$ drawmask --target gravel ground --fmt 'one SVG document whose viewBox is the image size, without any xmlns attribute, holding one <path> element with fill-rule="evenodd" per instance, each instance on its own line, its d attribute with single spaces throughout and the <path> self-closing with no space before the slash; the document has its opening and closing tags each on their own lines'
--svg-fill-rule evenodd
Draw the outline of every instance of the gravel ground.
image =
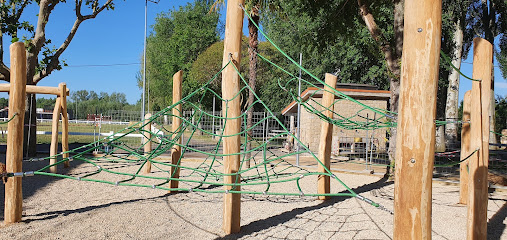
<svg viewBox="0 0 507 240">
<path fill-rule="evenodd" d="M 243 195 L 241 209 L 241 233 L 226 236 L 221 229 L 222 223 L 222 194 L 192 193 L 167 194 L 164 190 L 135 187 L 118 186 L 42 176 L 24 178 L 23 186 L 24 198 L 23 222 L 6 226 L 0 224 L 0 236 L 5 239 L 192 239 L 391 239 L 393 232 L 393 216 L 355 198 L 337 197 L 321 202 L 314 197 L 293 197 L 254 195 Z M 459 186 L 433 182 L 433 239 L 466 239 L 466 207 L 458 204 Z M 357 192 L 383 205 L 389 209 L 393 209 L 393 183 L 377 176 L 360 175 L 337 173 L 338 177 Z M 488 239 L 507 239 L 507 192 L 494 192 L 490 194 L 488 206 Z M 91 170 L 73 161 L 71 169 L 65 170 L 70 175 L 81 174 Z M 274 185 L 269 191 L 297 191 L 293 182 Z M 316 177 L 305 177 L 301 183 L 303 189 L 316 189 Z M 336 181 L 332 181 L 332 192 L 339 192 L 345 190 Z M 38 169 L 37 163 L 26 163 L 24 167 Z M 0 206 L 0 220 L 3 220 L 3 201 Z M 0 196 L 3 200 L 4 187 L 0 183 Z M 102 176 L 105 180 L 111 176 Z"/>
</svg>

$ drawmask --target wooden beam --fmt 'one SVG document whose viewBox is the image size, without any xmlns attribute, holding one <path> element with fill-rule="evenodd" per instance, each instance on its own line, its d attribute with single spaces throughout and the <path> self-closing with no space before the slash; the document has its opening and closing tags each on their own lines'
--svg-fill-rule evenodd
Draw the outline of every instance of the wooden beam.
<svg viewBox="0 0 507 240">
<path fill-rule="evenodd" d="M 463 160 L 469 156 L 473 151 L 470 147 L 470 132 L 471 94 L 471 89 L 465 93 L 463 103 L 463 110 L 461 140 L 461 153 L 460 151 L 461 160 Z M 459 204 L 468 204 L 468 182 L 469 177 L 468 170 L 468 165 L 469 161 L 467 160 L 460 163 L 460 195 Z"/>
<path fill-rule="evenodd" d="M 6 171 L 9 173 L 17 173 L 22 172 L 23 144 L 23 133 L 26 93 L 26 53 L 24 43 L 17 42 L 10 45 L 11 79 L 11 85 L 9 90 L 10 94 L 9 99 L 9 109 L 8 116 L 11 120 L 8 124 L 7 146 L 6 153 Z M 23 199 L 22 192 L 22 178 L 16 177 L 10 177 L 5 184 L 4 224 L 20 222 L 22 217 L 22 203 Z"/>
<path fill-rule="evenodd" d="M 488 185 L 487 180 L 489 153 L 489 109 L 490 97 L 491 75 L 493 52 L 493 47 L 487 40 L 479 38 L 474 38 L 473 78 L 482 81 L 473 81 L 472 86 L 471 115 L 471 149 L 480 149 L 473 157 L 469 159 L 469 184 L 468 188 L 469 194 L 468 198 L 467 239 L 487 239 L 487 210 L 488 200 L 487 191 Z"/>
<path fill-rule="evenodd" d="M 175 141 L 175 143 L 171 151 L 171 163 L 175 166 L 171 166 L 171 174 L 172 178 L 179 178 L 180 168 L 175 167 L 181 165 L 180 159 L 181 155 L 181 146 L 177 145 L 176 144 L 181 144 L 181 137 L 178 137 Z M 181 100 L 182 96 L 182 77 L 183 71 L 180 70 L 173 75 L 173 105 L 177 103 Z M 182 114 L 182 105 L 180 104 L 173 107 L 172 112 L 173 115 L 172 120 L 172 131 L 174 136 L 178 136 L 177 132 L 182 130 L 181 128 L 182 118 L 181 120 Z M 178 188 L 179 181 L 171 180 L 170 184 L 170 188 Z M 173 190 L 168 192 L 174 192 Z"/>
<path fill-rule="evenodd" d="M 321 120 L 321 128 L 319 149 L 318 156 L 319 159 L 323 165 L 318 164 L 318 171 L 321 172 L 326 173 L 326 168 L 330 170 L 330 161 L 331 149 L 332 137 L 333 125 L 329 122 L 325 120 Z M 337 76 L 327 73 L 325 76 L 325 83 L 329 86 L 325 86 L 322 99 L 322 106 L 327 108 L 329 110 L 324 110 L 324 115 L 331 119 L 333 118 L 334 100 L 335 96 L 334 91 L 337 81 Z M 318 194 L 330 194 L 330 177 L 326 175 L 318 175 Z M 319 200 L 324 200 L 329 199 L 329 196 L 319 196 Z"/>
<path fill-rule="evenodd" d="M 69 152 L 68 138 L 69 124 L 68 117 L 66 93 L 67 92 L 66 83 L 61 83 L 59 84 L 61 103 L 62 127 L 62 144 L 61 142 L 62 148 L 62 152 L 64 152 L 62 157 L 65 159 L 68 159 L 69 155 L 68 150 Z M 64 167 L 70 167 L 70 162 L 67 160 L 68 161 L 64 161 Z"/>
<path fill-rule="evenodd" d="M 397 134 L 395 180 L 394 221 L 394 239 L 431 239 L 432 174 L 434 165 L 436 98 L 439 68 L 441 36 L 441 10 L 442 4 L 441 0 L 406 0 L 404 16 L 404 38 L 399 107 L 397 126 Z"/>
<path fill-rule="evenodd" d="M 26 88 L 26 93 L 29 94 L 47 94 L 52 95 L 61 96 L 61 93 L 59 87 L 47 87 L 43 86 L 27 85 Z M 10 90 L 10 84 L 0 84 L 0 92 L 9 92 Z M 66 95 L 69 96 L 69 89 L 66 89 Z"/>
<path fill-rule="evenodd" d="M 237 117 L 241 114 L 240 104 L 241 105 L 240 99 L 237 95 L 240 89 L 240 78 L 233 65 L 239 70 L 241 59 L 241 42 L 244 13 L 240 6 L 244 4 L 244 0 L 230 0 L 227 2 L 226 25 L 224 41 L 223 67 L 232 60 L 232 64 L 226 67 L 222 73 L 222 96 L 224 100 L 222 109 L 224 117 L 227 118 L 224 133 L 224 145 L 223 149 L 225 155 L 224 160 L 224 174 L 231 174 L 224 177 L 224 184 L 230 184 L 239 183 L 241 180 L 239 175 L 240 161 L 240 155 L 232 155 L 240 152 L 240 136 L 236 134 L 240 133 L 241 119 Z M 224 193 L 223 229 L 227 234 L 240 232 L 240 213 L 241 195 L 237 193 Z M 225 186 L 226 191 L 232 190 L 239 191 L 241 186 L 230 186 Z"/>
<path fill-rule="evenodd" d="M 57 97 L 55 103 L 54 112 L 53 110 L 52 131 L 51 139 L 50 152 L 50 165 L 58 163 L 57 162 L 57 155 L 58 145 L 58 128 L 61 110 L 62 109 L 61 104 L 61 97 Z M 50 172 L 53 173 L 57 173 L 57 165 L 55 165 L 50 167 Z"/>
<path fill-rule="evenodd" d="M 149 155 L 152 150 L 151 133 L 151 122 L 148 122 L 152 120 L 150 118 L 153 116 L 149 113 L 148 112 L 145 116 L 144 126 L 145 134 L 144 132 L 145 137 L 144 139 L 145 143 L 144 148 L 144 155 L 147 156 Z M 149 161 L 147 161 L 144 166 L 143 169 L 144 169 L 144 173 L 151 173 L 151 162 Z"/>
</svg>

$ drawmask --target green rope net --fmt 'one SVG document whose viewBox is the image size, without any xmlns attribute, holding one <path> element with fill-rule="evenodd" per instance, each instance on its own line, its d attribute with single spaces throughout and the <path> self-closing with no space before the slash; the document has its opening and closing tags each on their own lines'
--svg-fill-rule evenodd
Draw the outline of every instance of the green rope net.
<svg viewBox="0 0 507 240">
<path fill-rule="evenodd" d="M 240 131 L 237 135 L 241 136 L 241 151 L 230 155 L 240 155 L 240 171 L 232 174 L 224 174 L 224 157 L 229 156 L 223 153 L 223 141 L 227 136 L 221 131 L 232 119 L 227 116 L 227 111 L 221 114 L 207 112 L 201 105 L 202 99 L 216 98 L 226 106 L 232 99 L 223 99 L 220 93 L 214 91 L 212 86 L 226 67 L 234 67 L 241 78 L 243 87 L 233 99 L 243 98 L 252 90 L 235 65 L 229 62 L 207 82 L 196 91 L 186 96 L 180 101 L 164 109 L 145 121 L 127 127 L 113 135 L 68 152 L 72 157 L 63 158 L 63 153 L 42 159 L 57 158 L 57 163 L 42 168 L 33 172 L 34 175 L 42 175 L 123 186 L 133 186 L 177 191 L 217 193 L 230 193 L 305 196 L 343 196 L 356 197 L 378 208 L 389 211 L 382 206 L 356 193 L 327 168 L 310 149 L 297 138 L 254 92 L 255 103 L 247 108 L 263 109 L 266 114 L 262 119 L 255 122 L 252 127 L 247 127 L 247 110 L 240 115 L 243 124 Z M 323 94 L 326 83 L 301 66 L 274 44 L 259 27 L 259 32 L 285 57 L 308 75 L 310 79 L 300 79 L 307 85 L 316 89 L 303 99 L 294 88 L 299 78 L 258 53 L 259 58 L 285 74 L 288 79 L 277 81 L 280 89 L 288 92 L 293 101 L 297 102 L 309 113 L 346 131 L 383 129 L 395 127 L 396 114 L 379 107 L 372 107 L 341 92 L 330 86 L 331 92 L 335 97 L 335 103 L 343 102 L 359 110 L 348 115 L 339 109 L 330 109 L 322 105 L 314 96 Z M 343 191 L 326 194 L 318 194 L 316 185 L 311 189 L 305 187 L 300 183 L 307 180 L 315 181 L 319 175 L 328 176 L 340 186 Z M 258 138 L 248 134 L 264 124 L 274 122 L 279 131 L 275 134 Z M 323 172 L 315 172 L 295 165 L 295 155 L 305 156 L 307 160 L 322 166 Z M 50 167 L 70 160 L 79 167 L 72 171 L 57 174 L 49 172 Z M 280 151 L 279 143 L 281 138 L 291 138 L 303 148 L 290 152 Z M 135 134 L 149 139 L 139 146 L 130 145 L 125 139 Z M 176 163 L 171 162 L 171 151 L 176 146 L 181 147 L 181 155 Z M 205 126 L 204 118 L 211 118 L 220 125 L 219 131 Z M 182 123 L 176 131 L 172 131 L 170 120 L 174 117 L 180 118 Z M 241 175 L 237 182 L 225 185 L 224 177 Z M 151 163 L 152 169 L 151 173 L 145 174 L 142 169 L 147 163 Z M 185 115 L 181 111 L 175 116 L 173 110 L 179 111 L 177 105 L 193 114 Z M 144 152 L 144 147 L 150 141 L 153 147 L 150 152 Z M 205 147 L 195 145 L 191 142 L 198 140 L 206 143 Z M 281 183 L 291 184 L 291 188 L 281 188 L 276 186 Z M 96 151 L 104 152 L 100 157 L 89 154 Z M 324 115 L 325 110 L 333 112 L 333 118 Z M 171 188 L 170 182 L 179 182 L 178 188 Z M 147 123 L 152 125 L 151 129 L 146 130 Z M 180 169 L 177 177 L 175 169 Z"/>
</svg>

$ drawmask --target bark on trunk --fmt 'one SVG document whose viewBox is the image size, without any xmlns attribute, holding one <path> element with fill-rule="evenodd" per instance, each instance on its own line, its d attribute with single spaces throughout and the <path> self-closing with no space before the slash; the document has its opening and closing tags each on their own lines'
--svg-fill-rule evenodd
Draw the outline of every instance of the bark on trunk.
<svg viewBox="0 0 507 240">
<path fill-rule="evenodd" d="M 458 113 L 459 79 L 460 75 L 458 71 L 453 68 L 448 78 L 449 83 L 447 91 L 446 107 L 445 111 L 445 115 L 446 121 L 451 121 L 445 125 L 445 143 L 446 149 L 453 149 L 459 145 L 456 145 L 457 141 L 458 133 L 458 124 L 454 121 L 458 121 Z M 452 63 L 456 68 L 460 69 L 463 47 L 463 32 L 462 25 L 459 19 L 455 24 L 455 30 L 454 34 L 453 39 L 455 45 L 454 47 Z"/>
<path fill-rule="evenodd" d="M 251 148 L 251 144 L 253 132 L 252 128 L 253 124 L 253 113 L 254 93 L 256 88 L 257 64 L 258 39 L 258 31 L 254 23 L 258 25 L 259 23 L 259 15 L 258 6 L 253 6 L 251 12 L 252 21 L 250 19 L 248 24 L 249 34 L 249 50 L 248 48 L 249 56 L 249 85 L 252 91 L 249 91 L 248 99 L 247 124 L 247 129 L 251 129 L 247 131 L 248 138 L 248 142 L 246 146 L 247 155 L 246 156 L 247 159 L 246 166 L 248 169 L 250 166 L 250 159 L 251 155 L 249 152 Z"/>
<path fill-rule="evenodd" d="M 390 90 L 391 96 L 390 101 L 389 110 L 395 113 L 398 113 L 398 108 L 399 94 L 401 69 L 399 63 L 402 55 L 403 41 L 403 18 L 404 0 L 394 0 L 394 15 L 395 37 L 395 45 L 393 49 L 382 35 L 381 31 L 376 24 L 374 17 L 369 10 L 367 5 L 362 0 L 358 0 L 358 4 L 361 16 L 367 27 L 373 39 L 379 44 L 386 61 L 386 64 L 390 72 Z M 391 128 L 391 131 L 389 141 L 389 147 L 388 152 L 390 161 L 394 162 L 396 143 L 396 128 Z M 389 174 L 390 168 L 387 173 Z"/>
</svg>

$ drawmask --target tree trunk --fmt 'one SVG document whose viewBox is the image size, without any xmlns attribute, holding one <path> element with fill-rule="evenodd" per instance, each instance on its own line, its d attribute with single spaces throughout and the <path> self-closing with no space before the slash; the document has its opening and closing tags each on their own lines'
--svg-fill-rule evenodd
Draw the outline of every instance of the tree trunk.
<svg viewBox="0 0 507 240">
<path fill-rule="evenodd" d="M 394 0 L 394 11 L 395 41 L 395 45 L 393 49 L 382 35 L 381 31 L 376 24 L 373 16 L 369 10 L 367 5 L 361 0 L 358 0 L 359 10 L 360 8 L 360 14 L 368 29 L 373 39 L 379 44 L 386 61 L 386 64 L 390 72 L 390 94 L 391 92 L 389 109 L 391 112 L 398 113 L 398 108 L 400 81 L 399 82 L 401 71 L 400 65 L 403 45 L 403 28 L 404 0 Z M 389 153 L 389 159 L 393 164 L 394 162 L 396 143 L 396 128 L 391 128 L 391 134 L 390 132 L 388 155 Z M 388 175 L 390 170 L 388 169 Z"/>
<path fill-rule="evenodd" d="M 37 128 L 36 115 L 36 94 L 26 94 L 26 103 L 25 120 L 24 129 L 23 152 L 23 157 L 34 157 L 36 154 L 36 146 L 37 142 L 36 135 Z"/>
<path fill-rule="evenodd" d="M 446 149 L 452 149 L 457 146 L 458 128 L 458 124 L 455 122 L 458 121 L 458 113 L 459 79 L 460 75 L 458 71 L 453 68 L 448 78 L 449 83 L 447 91 L 446 107 L 445 112 L 445 119 L 450 122 L 445 125 L 445 143 Z M 463 47 L 463 32 L 462 25 L 459 19 L 455 24 L 455 29 L 453 43 L 454 41 L 454 50 L 451 63 L 460 70 Z"/>
<path fill-rule="evenodd" d="M 488 41 L 494 46 L 494 39 L 496 34 L 493 31 L 496 25 L 496 8 L 494 2 L 490 0 L 491 1 L 485 0 L 481 0 L 483 13 L 482 15 L 482 19 L 484 30 L 484 38 Z M 491 77 L 492 81 L 491 82 L 491 99 L 489 112 L 490 120 L 490 143 L 497 143 L 496 135 L 491 132 L 495 132 L 495 110 L 494 77 L 494 70 L 492 68 Z M 494 68 L 494 61 L 492 67 Z M 493 149 L 497 149 L 494 146 Z"/>
<path fill-rule="evenodd" d="M 247 136 L 248 142 L 246 148 L 247 155 L 246 156 L 247 161 L 246 166 L 248 169 L 250 166 L 250 161 L 251 155 L 249 152 L 251 148 L 251 144 L 253 132 L 252 128 L 253 124 L 253 112 L 254 94 L 256 87 L 257 65 L 258 38 L 258 30 L 254 24 L 259 24 L 259 13 L 258 6 L 253 6 L 251 10 L 251 16 L 252 20 L 249 20 L 248 24 L 249 34 L 249 50 L 248 48 L 249 56 L 249 85 L 251 89 L 249 92 L 248 98 L 247 123 L 247 129 L 251 129 L 247 131 L 248 138 Z"/>
</svg>

